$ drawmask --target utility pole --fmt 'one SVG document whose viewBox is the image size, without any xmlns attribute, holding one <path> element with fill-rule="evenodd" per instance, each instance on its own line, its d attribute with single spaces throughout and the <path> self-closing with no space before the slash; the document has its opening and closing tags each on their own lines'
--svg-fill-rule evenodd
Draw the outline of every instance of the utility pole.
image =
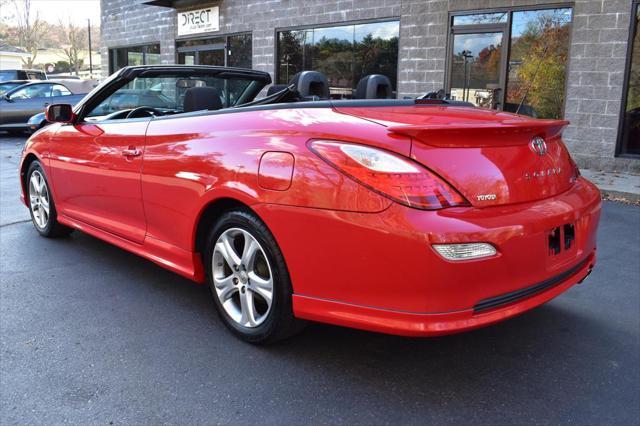
<svg viewBox="0 0 640 426">
<path fill-rule="evenodd" d="M 90 77 L 93 78 L 92 56 L 92 51 L 91 32 L 91 28 L 90 19 L 87 19 L 88 23 L 88 37 L 89 57 L 90 73 Z"/>
</svg>

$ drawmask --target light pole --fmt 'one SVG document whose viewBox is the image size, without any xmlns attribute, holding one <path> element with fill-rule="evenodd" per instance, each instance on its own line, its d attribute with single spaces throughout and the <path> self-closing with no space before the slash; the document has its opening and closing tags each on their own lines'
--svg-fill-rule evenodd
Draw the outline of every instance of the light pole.
<svg viewBox="0 0 640 426">
<path fill-rule="evenodd" d="M 92 49 L 91 32 L 91 28 L 90 19 L 87 19 L 88 23 L 88 37 L 89 57 L 90 73 L 90 77 L 93 78 L 92 55 Z"/>
<path fill-rule="evenodd" d="M 470 60 L 473 56 L 472 52 L 468 51 L 469 50 L 465 50 L 461 53 L 464 59 L 464 73 L 463 96 L 463 100 L 468 102 L 470 87 L 469 89 L 471 74 L 471 70 L 469 65 L 469 70 L 467 70 Z"/>
</svg>

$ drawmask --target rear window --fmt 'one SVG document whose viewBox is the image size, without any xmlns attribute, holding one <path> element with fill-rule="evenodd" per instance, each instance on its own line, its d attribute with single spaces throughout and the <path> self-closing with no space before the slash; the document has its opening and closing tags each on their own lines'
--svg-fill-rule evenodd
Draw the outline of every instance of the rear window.
<svg viewBox="0 0 640 426">
<path fill-rule="evenodd" d="M 0 82 L 8 81 L 9 80 L 13 80 L 17 79 L 17 72 L 15 71 L 0 71 Z"/>
</svg>

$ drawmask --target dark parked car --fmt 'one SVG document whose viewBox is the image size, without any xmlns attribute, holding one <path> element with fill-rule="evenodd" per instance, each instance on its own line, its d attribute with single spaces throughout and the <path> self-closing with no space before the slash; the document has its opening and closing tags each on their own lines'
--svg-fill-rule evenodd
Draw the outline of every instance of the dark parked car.
<svg viewBox="0 0 640 426">
<path fill-rule="evenodd" d="M 3 82 L 11 80 L 46 80 L 47 78 L 46 74 L 42 71 L 38 70 L 19 70 L 15 69 L 13 70 L 0 70 L 0 82 Z"/>
<path fill-rule="evenodd" d="M 84 94 L 74 94 L 64 85 L 60 83 L 47 81 L 39 81 L 18 86 L 0 95 L 0 130 L 5 130 L 11 133 L 15 133 L 24 131 L 28 129 L 28 121 L 30 117 L 38 113 L 43 112 L 47 105 L 54 103 L 65 103 L 74 104 L 84 97 Z"/>
</svg>

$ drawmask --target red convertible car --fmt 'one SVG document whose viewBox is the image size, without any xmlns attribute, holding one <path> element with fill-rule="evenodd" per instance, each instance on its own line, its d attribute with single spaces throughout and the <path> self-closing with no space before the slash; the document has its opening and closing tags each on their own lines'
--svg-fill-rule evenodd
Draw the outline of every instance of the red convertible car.
<svg viewBox="0 0 640 426">
<path fill-rule="evenodd" d="M 76 105 L 49 105 L 46 119 L 55 123 L 35 133 L 26 143 L 20 168 L 23 200 L 29 208 L 36 230 L 45 237 L 63 236 L 76 229 L 115 244 L 194 281 L 209 284 L 219 316 L 235 334 L 250 342 L 270 342 L 290 336 L 309 320 L 408 336 L 431 336 L 464 331 L 504 320 L 548 301 L 584 279 L 594 267 L 601 202 L 598 189 L 582 177 L 560 138 L 566 121 L 540 120 L 439 100 L 390 100 L 388 79 L 373 75 L 362 80 L 353 100 L 330 101 L 327 81 L 319 72 L 300 72 L 289 86 L 271 88 L 266 97 L 256 98 L 271 81 L 269 74 L 257 71 L 203 66 L 141 66 L 121 69 Z"/>
</svg>

